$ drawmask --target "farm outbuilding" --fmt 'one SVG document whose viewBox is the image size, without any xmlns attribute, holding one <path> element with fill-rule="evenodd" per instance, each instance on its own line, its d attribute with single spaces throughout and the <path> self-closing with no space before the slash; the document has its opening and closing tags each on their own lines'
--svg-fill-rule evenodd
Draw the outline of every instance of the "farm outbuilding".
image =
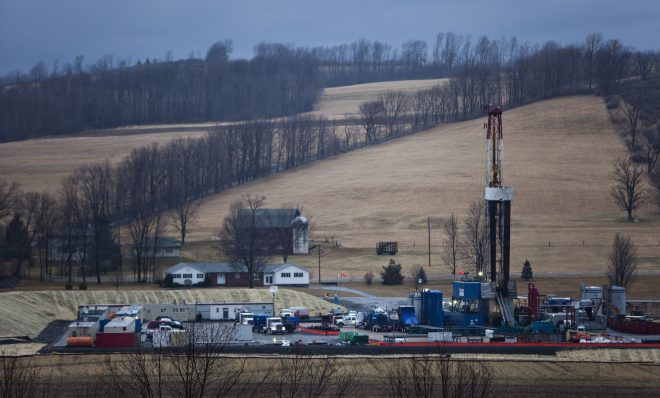
<svg viewBox="0 0 660 398">
<path fill-rule="evenodd" d="M 148 253 L 153 253 L 155 258 L 175 258 L 181 256 L 181 248 L 182 244 L 180 240 L 169 237 L 160 237 L 156 238 L 148 238 L 143 249 Z M 134 256 L 136 253 L 136 248 L 132 249 Z"/>
<path fill-rule="evenodd" d="M 241 209 L 239 213 L 239 217 L 245 219 L 247 223 L 251 223 L 253 215 L 258 237 L 260 241 L 260 246 L 264 248 L 265 254 L 271 255 L 290 254 L 309 254 L 308 241 L 308 231 L 309 223 L 306 217 L 305 218 L 297 208 L 263 208 L 254 210 L 246 209 Z"/>
</svg>

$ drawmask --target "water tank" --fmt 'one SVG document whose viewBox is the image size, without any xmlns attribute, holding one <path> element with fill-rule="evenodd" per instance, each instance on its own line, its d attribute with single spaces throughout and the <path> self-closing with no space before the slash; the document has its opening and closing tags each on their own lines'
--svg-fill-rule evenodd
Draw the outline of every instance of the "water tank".
<svg viewBox="0 0 660 398">
<path fill-rule="evenodd" d="M 442 306 L 442 292 L 437 290 L 433 290 L 425 292 L 425 318 L 426 322 L 429 326 L 442 327 L 444 314 Z"/>
<path fill-rule="evenodd" d="M 596 286 L 581 286 L 581 300 L 590 300 L 595 303 L 603 299 L 603 292 L 602 287 Z"/>
<path fill-rule="evenodd" d="M 423 311 L 424 308 L 423 303 L 423 291 L 419 291 L 414 293 L 413 298 L 413 305 L 415 313 L 417 320 L 420 324 L 424 324 L 425 318 L 424 320 Z"/>
<path fill-rule="evenodd" d="M 75 337 L 72 336 L 67 338 L 67 346 L 70 347 L 92 347 L 93 345 L 93 339 L 91 336 L 87 336 Z"/>
<path fill-rule="evenodd" d="M 626 315 L 626 297 L 625 288 L 617 286 L 611 286 L 609 289 L 609 302 L 618 309 L 617 315 Z"/>
</svg>

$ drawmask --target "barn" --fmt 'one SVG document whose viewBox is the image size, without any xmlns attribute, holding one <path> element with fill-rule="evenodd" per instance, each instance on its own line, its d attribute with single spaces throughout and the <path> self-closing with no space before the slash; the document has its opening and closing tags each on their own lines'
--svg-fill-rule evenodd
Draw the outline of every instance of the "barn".
<svg viewBox="0 0 660 398">
<path fill-rule="evenodd" d="M 261 241 L 261 245 L 264 250 L 264 254 L 272 255 L 289 254 L 308 254 L 308 221 L 297 208 L 278 208 L 274 209 L 264 208 L 255 210 L 245 209 L 241 209 L 239 213 L 240 218 L 246 220 L 245 223 L 250 223 L 253 215 L 257 235 Z"/>
</svg>

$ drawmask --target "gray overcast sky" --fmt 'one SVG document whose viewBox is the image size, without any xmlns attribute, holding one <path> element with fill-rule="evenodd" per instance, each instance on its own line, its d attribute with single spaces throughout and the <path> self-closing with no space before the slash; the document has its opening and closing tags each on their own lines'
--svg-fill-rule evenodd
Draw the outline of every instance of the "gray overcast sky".
<svg viewBox="0 0 660 398">
<path fill-rule="evenodd" d="M 0 0 L 0 74 L 16 69 L 27 70 L 39 60 L 67 62 L 79 54 L 84 54 L 87 64 L 108 53 L 133 60 L 156 57 L 161 58 L 170 49 L 175 58 L 184 58 L 192 51 L 198 51 L 203 55 L 211 43 L 228 37 L 234 41 L 234 58 L 252 56 L 252 46 L 261 41 L 286 42 L 301 46 L 333 45 L 349 42 L 359 38 L 384 41 L 396 46 L 410 39 L 422 39 L 431 44 L 436 33 L 449 31 L 476 37 L 484 35 L 494 38 L 516 36 L 522 41 L 537 42 L 555 40 L 561 43 L 581 42 L 589 32 L 602 32 L 606 38 L 616 38 L 639 49 L 658 49 L 660 41 L 660 0 L 654 0 L 508 0 L 492 1 L 470 0 L 418 0 L 406 1 L 384 0 L 237 0 L 233 1 L 187 0 Z"/>
</svg>

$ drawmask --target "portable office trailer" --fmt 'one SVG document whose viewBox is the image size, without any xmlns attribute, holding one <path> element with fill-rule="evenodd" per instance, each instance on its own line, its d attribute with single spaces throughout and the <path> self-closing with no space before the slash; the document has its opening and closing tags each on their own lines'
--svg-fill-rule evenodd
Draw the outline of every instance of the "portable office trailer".
<svg viewBox="0 0 660 398">
<path fill-rule="evenodd" d="M 169 317 L 176 320 L 183 321 L 194 321 L 196 318 L 196 310 L 199 304 L 144 304 L 143 317 L 144 321 L 151 321 L 156 320 L 157 317 Z"/>
<path fill-rule="evenodd" d="M 209 320 L 219 320 L 223 321 L 236 320 L 240 312 L 247 312 L 257 314 L 264 314 L 270 316 L 274 316 L 273 303 L 212 303 L 198 304 L 198 313 L 200 313 L 202 319 Z"/>
<path fill-rule="evenodd" d="M 215 320 L 232 321 L 236 319 L 236 314 L 245 311 L 246 309 L 244 304 L 209 304 L 209 320 Z"/>
</svg>

